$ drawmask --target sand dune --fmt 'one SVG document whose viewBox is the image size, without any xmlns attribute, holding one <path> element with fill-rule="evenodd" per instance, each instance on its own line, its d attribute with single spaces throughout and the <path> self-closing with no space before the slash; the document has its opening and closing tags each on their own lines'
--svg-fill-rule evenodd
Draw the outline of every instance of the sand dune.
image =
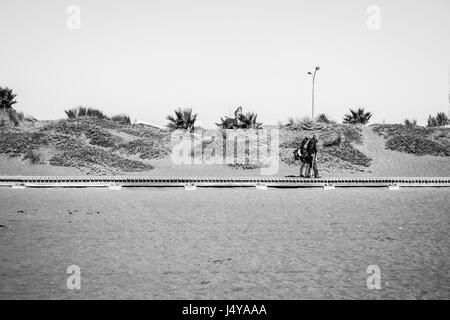
<svg viewBox="0 0 450 320">
<path fill-rule="evenodd" d="M 363 129 L 363 144 L 355 147 L 373 159 L 372 163 L 367 171 L 355 173 L 331 173 L 321 172 L 321 176 L 349 176 L 353 175 L 362 176 L 450 176 L 450 157 L 418 156 L 386 149 L 384 139 L 372 131 L 368 126 Z M 189 165 L 185 164 L 179 165 L 173 163 L 170 157 L 159 160 L 150 160 L 145 162 L 154 166 L 154 169 L 146 172 L 126 173 L 134 175 L 173 176 L 210 176 L 260 176 L 260 169 L 248 170 L 234 169 L 226 165 L 215 165 L 197 164 Z M 19 158 L 10 158 L 4 155 L 0 155 L 0 175 L 84 175 L 83 171 L 76 168 L 51 166 L 46 164 L 40 165 L 30 165 Z M 298 175 L 298 167 L 280 163 L 279 170 L 276 176 Z M 319 155 L 319 169 L 320 167 L 320 153 Z"/>
<path fill-rule="evenodd" d="M 373 159 L 370 167 L 371 175 L 378 176 L 450 176 L 450 157 L 424 156 L 420 156 L 389 150 L 385 148 L 385 139 L 375 133 L 368 127 L 363 127 L 363 144 L 355 147 Z"/>
</svg>

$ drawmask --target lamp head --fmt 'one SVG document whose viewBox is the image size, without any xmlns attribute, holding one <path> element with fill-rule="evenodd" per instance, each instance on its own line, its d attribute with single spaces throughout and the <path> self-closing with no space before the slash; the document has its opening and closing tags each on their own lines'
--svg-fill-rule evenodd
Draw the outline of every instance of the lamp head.
<svg viewBox="0 0 450 320">
<path fill-rule="evenodd" d="M 318 66 L 317 65 L 315 69 L 318 70 L 321 68 Z"/>
</svg>

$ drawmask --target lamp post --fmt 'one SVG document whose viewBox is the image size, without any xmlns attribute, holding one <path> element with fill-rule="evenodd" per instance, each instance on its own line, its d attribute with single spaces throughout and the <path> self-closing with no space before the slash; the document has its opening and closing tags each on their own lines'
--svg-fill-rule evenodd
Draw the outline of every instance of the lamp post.
<svg viewBox="0 0 450 320">
<path fill-rule="evenodd" d="M 314 72 L 307 72 L 309 73 L 307 74 L 312 76 L 312 116 L 311 121 L 314 121 L 314 90 L 315 80 L 316 72 L 321 69 L 320 68 L 319 66 L 316 66 L 314 70 Z"/>
</svg>

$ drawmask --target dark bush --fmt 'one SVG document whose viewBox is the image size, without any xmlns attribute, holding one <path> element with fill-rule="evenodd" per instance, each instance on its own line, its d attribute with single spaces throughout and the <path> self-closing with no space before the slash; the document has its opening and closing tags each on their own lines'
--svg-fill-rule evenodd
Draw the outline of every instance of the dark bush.
<svg viewBox="0 0 450 320">
<path fill-rule="evenodd" d="M 434 117 L 430 115 L 427 122 L 427 126 L 429 127 L 444 126 L 448 124 L 448 119 L 447 115 L 443 112 L 439 112 L 441 113 L 437 113 L 436 117 Z"/>
<path fill-rule="evenodd" d="M 127 115 L 123 114 L 121 115 L 116 115 L 112 117 L 111 116 L 111 120 L 119 123 L 122 124 L 130 125 L 131 123 L 130 117 Z"/>
<path fill-rule="evenodd" d="M 107 119 L 107 116 L 101 111 L 97 109 L 91 108 L 87 108 L 80 106 L 79 107 L 66 110 L 65 109 L 66 116 L 67 114 L 68 119 L 73 119 L 83 117 L 89 117 L 94 118 Z"/>
<path fill-rule="evenodd" d="M 331 123 L 331 121 L 328 116 L 324 113 L 319 114 L 316 118 L 316 121 L 320 123 L 327 123 L 325 124 Z"/>
<path fill-rule="evenodd" d="M 405 119 L 404 121 L 404 125 L 407 126 L 416 126 L 417 124 L 417 120 L 413 119 L 415 120 L 410 121 L 409 119 Z"/>
</svg>

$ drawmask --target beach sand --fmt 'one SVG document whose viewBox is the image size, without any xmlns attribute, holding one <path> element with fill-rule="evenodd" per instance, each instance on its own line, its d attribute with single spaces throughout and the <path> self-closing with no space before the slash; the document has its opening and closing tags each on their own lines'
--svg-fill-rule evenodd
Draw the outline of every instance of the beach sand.
<svg viewBox="0 0 450 320">
<path fill-rule="evenodd" d="M 389 298 L 418 299 L 450 298 L 450 249 L 449 228 L 450 189 L 445 188 L 405 188 L 398 190 L 356 188 L 327 191 L 320 189 L 270 189 L 266 191 L 251 189 L 200 189 L 193 191 L 178 189 L 139 188 L 116 191 L 105 189 L 36 189 L 14 190 L 3 187 L 0 191 L 0 257 L 0 298 L 75 299 L 105 298 L 194 299 L 298 299 L 313 298 L 336 299 L 385 299 Z M 81 290 L 70 290 L 66 288 L 67 267 L 73 263 L 81 268 Z M 381 270 L 381 290 L 369 290 L 366 285 L 368 265 L 378 265 Z"/>
</svg>

